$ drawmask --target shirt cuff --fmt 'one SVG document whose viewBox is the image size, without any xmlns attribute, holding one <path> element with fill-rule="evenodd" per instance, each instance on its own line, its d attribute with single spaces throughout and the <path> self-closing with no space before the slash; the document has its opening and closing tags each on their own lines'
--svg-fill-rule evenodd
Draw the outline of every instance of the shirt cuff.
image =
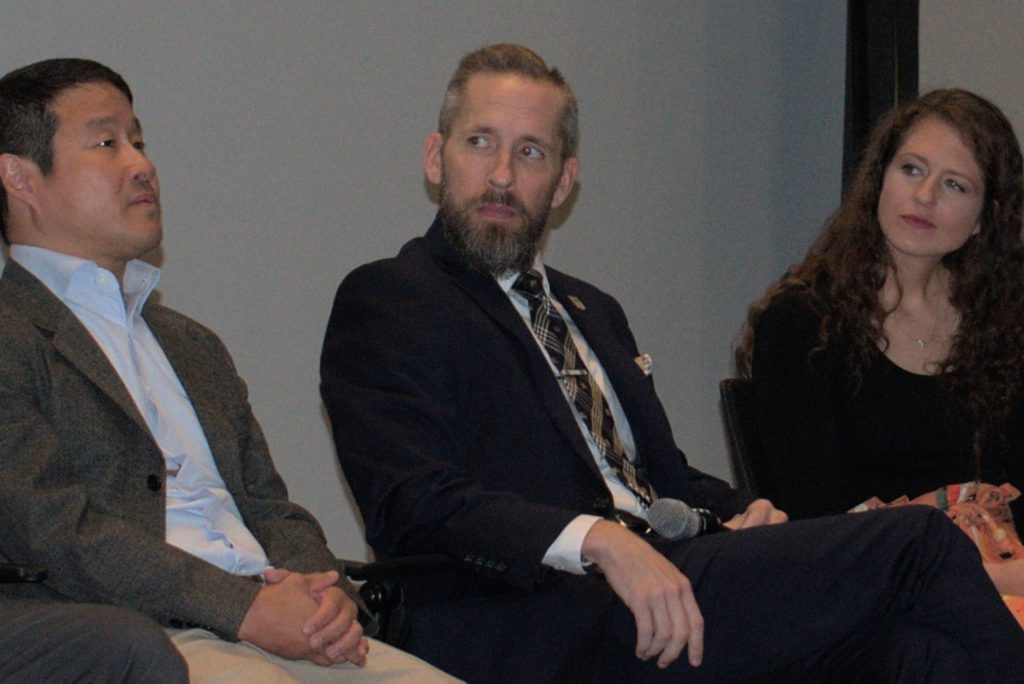
<svg viewBox="0 0 1024 684">
<path fill-rule="evenodd" d="M 543 558 L 542 563 L 557 570 L 580 575 L 586 574 L 586 566 L 591 565 L 590 561 L 585 561 L 582 556 L 582 546 L 584 538 L 594 524 L 602 519 L 598 516 L 582 514 L 572 520 L 563 530 L 547 550 Z"/>
</svg>

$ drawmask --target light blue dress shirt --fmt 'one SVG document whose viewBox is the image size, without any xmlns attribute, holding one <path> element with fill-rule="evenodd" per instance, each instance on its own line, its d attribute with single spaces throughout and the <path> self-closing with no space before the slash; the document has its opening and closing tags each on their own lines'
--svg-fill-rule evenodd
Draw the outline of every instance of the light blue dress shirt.
<svg viewBox="0 0 1024 684">
<path fill-rule="evenodd" d="M 162 452 L 166 465 L 167 542 L 233 574 L 261 575 L 268 566 L 267 555 L 246 526 L 217 469 L 207 441 L 193 407 L 172 366 L 140 313 L 159 278 L 159 269 L 137 260 L 128 263 L 124 275 L 124 292 L 115 275 L 90 261 L 33 246 L 13 245 L 10 257 L 44 283 L 74 314 L 93 337 L 125 385 Z"/>
</svg>

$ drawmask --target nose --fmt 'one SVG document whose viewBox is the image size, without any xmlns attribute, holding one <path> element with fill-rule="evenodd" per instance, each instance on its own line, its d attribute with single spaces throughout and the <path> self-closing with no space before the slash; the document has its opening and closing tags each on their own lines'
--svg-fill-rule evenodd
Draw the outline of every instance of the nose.
<svg viewBox="0 0 1024 684">
<path fill-rule="evenodd" d="M 936 195 L 936 185 L 938 180 L 935 176 L 923 178 L 917 185 L 914 191 L 914 200 L 918 203 L 924 205 L 929 205 L 934 203 Z"/>
<path fill-rule="evenodd" d="M 488 175 L 488 183 L 493 187 L 500 189 L 508 189 L 513 185 L 514 180 L 513 156 L 511 150 L 499 150 L 495 156 L 493 165 Z"/>
<path fill-rule="evenodd" d="M 130 175 L 133 181 L 151 181 L 156 175 L 155 164 L 145 155 L 144 151 L 132 146 L 128 146 L 127 163 L 130 169 Z"/>
</svg>

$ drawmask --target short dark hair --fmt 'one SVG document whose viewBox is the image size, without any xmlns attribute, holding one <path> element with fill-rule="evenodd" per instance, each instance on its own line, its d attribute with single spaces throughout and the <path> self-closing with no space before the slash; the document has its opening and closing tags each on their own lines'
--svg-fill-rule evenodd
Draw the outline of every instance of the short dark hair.
<svg viewBox="0 0 1024 684">
<path fill-rule="evenodd" d="M 121 76 L 109 68 L 95 61 L 77 58 L 59 58 L 37 62 L 10 72 L 0 79 L 0 154 L 8 153 L 28 158 L 36 163 L 44 175 L 49 174 L 53 167 L 52 139 L 59 123 L 52 109 L 53 101 L 64 91 L 75 86 L 98 82 L 110 84 L 118 89 L 132 102 L 133 98 L 130 88 Z M 7 227 L 8 209 L 6 194 L 0 185 L 0 236 L 7 242 Z"/>
<path fill-rule="evenodd" d="M 560 90 L 564 97 L 563 110 L 558 124 L 562 161 L 576 155 L 579 137 L 578 102 L 570 86 L 557 68 L 549 68 L 541 57 L 527 48 L 513 44 L 498 44 L 479 49 L 464 56 L 448 84 L 440 113 L 438 130 L 446 140 L 454 121 L 459 113 L 468 80 L 474 75 L 483 73 L 494 74 L 512 74 L 552 84 Z"/>
</svg>

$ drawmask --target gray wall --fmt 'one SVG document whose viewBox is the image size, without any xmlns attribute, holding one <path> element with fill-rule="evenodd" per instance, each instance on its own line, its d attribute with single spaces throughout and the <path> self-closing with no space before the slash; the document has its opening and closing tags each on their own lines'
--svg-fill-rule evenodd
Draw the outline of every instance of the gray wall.
<svg viewBox="0 0 1024 684">
<path fill-rule="evenodd" d="M 1024 132 L 1024 89 L 1020 86 L 1024 73 L 1024 4 L 1018 0 L 975 0 L 965 3 L 955 0 L 923 0 L 920 5 L 920 48 L 919 52 L 920 88 L 922 93 L 935 88 L 956 86 L 974 91 L 996 103 L 1012 122 L 1019 139 Z"/>
<path fill-rule="evenodd" d="M 492 41 L 524 42 L 563 69 L 576 88 L 582 107 L 582 169 L 578 194 L 568 219 L 553 237 L 548 262 L 592 281 L 621 298 L 643 351 L 653 354 L 657 382 L 680 443 L 697 466 L 728 478 L 716 383 L 731 372 L 731 347 L 748 304 L 803 251 L 839 198 L 846 2 L 730 0 L 655 2 L 425 2 L 404 1 L 183 2 L 6 0 L 0 7 L 0 72 L 51 56 L 90 56 L 113 66 L 129 80 L 163 186 L 166 236 L 161 254 L 163 301 L 215 327 L 232 351 L 291 493 L 322 520 L 335 553 L 358 557 L 365 552 L 355 514 L 343 489 L 317 391 L 318 348 L 336 285 L 355 265 L 393 254 L 405 240 L 424 231 L 433 214 L 420 167 L 422 144 L 433 127 L 444 84 L 462 53 Z"/>
</svg>

